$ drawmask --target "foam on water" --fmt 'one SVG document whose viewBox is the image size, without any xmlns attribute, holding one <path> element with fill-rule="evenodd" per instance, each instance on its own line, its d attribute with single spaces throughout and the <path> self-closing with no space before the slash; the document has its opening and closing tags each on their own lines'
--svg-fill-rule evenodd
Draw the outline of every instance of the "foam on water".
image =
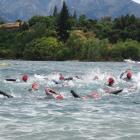
<svg viewBox="0 0 140 140">
<path fill-rule="evenodd" d="M 111 139 L 116 140 L 125 140 L 123 139 L 138 140 L 140 137 L 139 130 L 140 132 L 140 118 L 139 120 L 140 112 L 140 98 L 139 94 L 140 88 L 140 76 L 139 69 L 140 65 L 136 64 L 114 63 L 70 62 L 53 62 L 11 61 L 2 61 L 1 63 L 11 64 L 10 65 L 0 68 L 0 78 L 1 90 L 14 96 L 14 98 L 10 99 L 0 96 L 0 140 L 23 140 L 27 139 L 36 140 L 40 139 L 55 140 L 69 140 L 73 139 L 80 140 L 107 140 Z M 106 94 L 104 90 L 106 88 L 107 80 L 110 76 L 115 78 L 115 83 L 114 88 L 124 88 L 123 92 L 117 96 L 115 95 Z M 44 90 L 45 86 L 51 87 L 64 96 L 64 100 L 61 101 L 52 99 L 53 100 L 45 99 L 46 95 Z M 81 99 L 74 99 L 70 93 L 72 89 L 82 96 L 98 92 L 101 97 L 97 99 L 89 99 L 85 100 Z M 133 71 L 133 78 L 132 82 L 125 82 L 119 78 L 120 73 L 130 67 Z M 62 73 L 66 77 L 74 76 L 73 81 L 59 81 L 59 73 Z M 33 82 L 37 82 L 40 86 L 38 91 L 34 91 L 30 92 L 27 90 L 31 88 Z M 22 74 L 29 74 L 29 81 L 26 83 L 21 80 Z M 10 78 L 18 78 L 20 80 L 16 82 L 9 82 L 5 81 L 5 78 Z M 55 85 L 54 79 L 59 83 Z M 74 77 L 79 75 L 79 79 Z"/>
</svg>

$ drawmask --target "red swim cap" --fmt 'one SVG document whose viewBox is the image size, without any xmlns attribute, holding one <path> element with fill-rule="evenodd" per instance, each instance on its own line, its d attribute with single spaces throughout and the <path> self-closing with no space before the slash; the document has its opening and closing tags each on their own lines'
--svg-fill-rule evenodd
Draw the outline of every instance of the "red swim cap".
<svg viewBox="0 0 140 140">
<path fill-rule="evenodd" d="M 58 100 L 63 100 L 65 98 L 61 95 L 57 95 L 56 98 Z"/>
<path fill-rule="evenodd" d="M 39 84 L 37 83 L 33 83 L 32 85 L 32 89 L 37 90 L 39 89 Z"/>
<path fill-rule="evenodd" d="M 132 75 L 132 73 L 130 72 L 127 73 L 127 78 L 130 79 L 131 79 Z"/>
<path fill-rule="evenodd" d="M 22 79 L 24 82 L 28 82 L 26 81 L 30 78 L 29 77 L 26 73 L 25 75 L 23 75 Z"/>
<path fill-rule="evenodd" d="M 113 78 L 111 76 L 108 80 L 108 84 L 111 85 L 113 85 L 114 81 L 115 82 Z"/>
<path fill-rule="evenodd" d="M 65 79 L 63 75 L 61 73 L 59 79 L 60 80 L 64 80 Z"/>
</svg>

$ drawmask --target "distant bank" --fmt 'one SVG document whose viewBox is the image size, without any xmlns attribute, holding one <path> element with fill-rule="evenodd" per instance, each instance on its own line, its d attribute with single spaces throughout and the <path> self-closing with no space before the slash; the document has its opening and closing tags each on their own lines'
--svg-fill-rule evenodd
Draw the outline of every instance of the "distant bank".
<svg viewBox="0 0 140 140">
<path fill-rule="evenodd" d="M 91 61 L 122 61 L 129 58 L 136 61 L 140 61 L 140 18 L 138 18 L 133 15 L 120 16 L 120 17 L 113 19 L 110 17 L 105 17 L 98 20 L 88 19 L 84 14 L 78 17 L 76 11 L 72 14 L 74 15 L 69 14 L 69 9 L 64 1 L 62 9 L 58 12 L 55 6 L 52 16 L 35 16 L 25 22 L 18 19 L 15 23 L 1 23 L 0 28 L 0 58 L 5 59 L 11 59 L 34 60 L 48 60 L 61 61 L 68 60 Z"/>
</svg>

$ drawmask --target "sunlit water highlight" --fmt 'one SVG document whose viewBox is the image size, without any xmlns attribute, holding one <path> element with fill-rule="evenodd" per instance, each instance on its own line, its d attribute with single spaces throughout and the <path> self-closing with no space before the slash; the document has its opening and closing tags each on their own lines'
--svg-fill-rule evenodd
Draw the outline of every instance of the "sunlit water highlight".
<svg viewBox="0 0 140 140">
<path fill-rule="evenodd" d="M 0 140 L 24 140 L 28 139 L 33 140 L 95 140 L 140 140 L 140 71 L 140 64 L 114 63 L 104 63 L 82 62 L 69 61 L 65 62 L 58 62 L 14 61 L 1 61 L 0 72 L 0 90 L 4 91 L 14 96 L 14 99 L 7 99 L 0 96 Z M 114 76 L 116 82 L 115 87 L 124 88 L 124 91 L 118 95 L 107 95 L 103 90 L 106 86 L 106 81 L 109 76 Z M 45 93 L 44 88 L 46 85 L 58 91 L 64 95 L 65 99 L 61 101 L 55 100 L 49 100 L 45 99 Z M 81 95 L 86 95 L 94 91 L 99 92 L 101 98 L 97 100 L 91 99 L 86 100 L 78 99 L 74 99 L 70 93 L 72 89 Z M 57 85 L 51 80 L 58 80 L 58 73 L 63 73 L 65 77 L 78 75 L 83 80 L 77 79 Z M 129 68 L 133 69 L 133 81 L 128 83 L 118 79 L 121 72 Z M 38 82 L 40 85 L 39 91 L 33 92 L 29 92 L 28 90 L 33 82 Z M 30 80 L 26 83 L 21 81 L 21 76 L 26 73 L 30 75 Z M 4 78 L 17 78 L 20 80 L 16 82 L 6 82 Z M 132 85 L 137 86 L 137 89 L 131 91 L 127 89 Z M 97 81 L 92 79 L 96 76 L 100 77 Z"/>
</svg>

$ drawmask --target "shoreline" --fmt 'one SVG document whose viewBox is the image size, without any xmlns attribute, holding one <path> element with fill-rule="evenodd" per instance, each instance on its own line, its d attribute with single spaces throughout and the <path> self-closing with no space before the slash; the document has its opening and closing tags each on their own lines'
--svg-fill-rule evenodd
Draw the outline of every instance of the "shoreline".
<svg viewBox="0 0 140 140">
<path fill-rule="evenodd" d="M 118 63 L 116 62 L 120 63 L 118 62 L 122 63 L 125 62 L 123 63 L 128 63 L 124 61 L 90 61 L 82 60 L 83 61 L 79 60 L 32 60 L 18 59 L 0 59 L 0 61 L 25 61 L 29 62 L 30 61 L 35 62 L 33 61 L 40 62 L 46 62 L 44 61 L 49 62 L 93 62 L 97 63 L 100 62 L 98 63 L 103 62 L 105 63 L 106 62 L 106 63 L 111 62 L 111 63 L 114 62 Z M 134 61 L 136 62 L 140 62 L 140 61 Z"/>
</svg>

